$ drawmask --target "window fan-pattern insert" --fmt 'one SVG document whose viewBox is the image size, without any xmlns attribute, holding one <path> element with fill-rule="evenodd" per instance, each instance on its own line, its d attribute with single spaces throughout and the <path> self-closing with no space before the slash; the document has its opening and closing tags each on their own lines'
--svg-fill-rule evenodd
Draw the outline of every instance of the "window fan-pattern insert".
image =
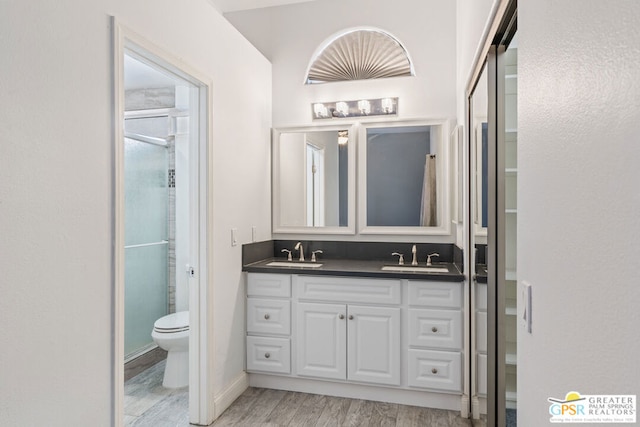
<svg viewBox="0 0 640 427">
<path fill-rule="evenodd" d="M 335 38 L 316 54 L 312 60 L 307 75 L 306 84 L 354 80 L 359 80 L 414 75 L 413 66 L 407 51 L 397 39 L 384 31 L 376 29 L 357 29 L 346 32 Z"/>
</svg>

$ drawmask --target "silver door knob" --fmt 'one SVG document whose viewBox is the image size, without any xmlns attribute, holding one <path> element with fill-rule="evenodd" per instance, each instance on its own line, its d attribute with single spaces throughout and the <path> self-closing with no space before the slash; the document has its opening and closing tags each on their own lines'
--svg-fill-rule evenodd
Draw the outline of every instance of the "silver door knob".
<svg viewBox="0 0 640 427">
<path fill-rule="evenodd" d="M 432 329 L 431 329 L 433 333 L 435 333 L 439 330 L 438 329 L 437 327 L 432 327 Z"/>
<path fill-rule="evenodd" d="M 343 315 L 345 314 L 339 314 L 338 318 L 342 320 L 342 318 L 343 320 L 345 316 Z"/>
<path fill-rule="evenodd" d="M 439 371 L 435 368 L 432 368 L 431 372 L 433 373 L 431 374 L 437 374 L 438 372 Z"/>
<path fill-rule="evenodd" d="M 269 318 L 270 320 L 270 315 L 269 314 L 265 314 L 264 317 L 264 319 L 268 320 Z"/>
<path fill-rule="evenodd" d="M 268 358 L 266 359 L 270 358 L 270 353 L 265 353 L 265 358 Z"/>
</svg>

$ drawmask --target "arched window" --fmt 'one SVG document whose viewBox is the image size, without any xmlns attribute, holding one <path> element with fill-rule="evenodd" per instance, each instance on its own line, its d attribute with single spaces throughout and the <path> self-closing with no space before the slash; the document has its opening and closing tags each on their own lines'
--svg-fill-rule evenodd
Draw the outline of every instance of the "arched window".
<svg viewBox="0 0 640 427">
<path fill-rule="evenodd" d="M 408 53 L 400 41 L 385 31 L 374 28 L 353 28 L 339 33 L 331 37 L 321 44 L 314 54 L 309 65 L 305 83 L 310 84 L 339 81 L 371 79 L 414 75 L 413 65 Z"/>
</svg>

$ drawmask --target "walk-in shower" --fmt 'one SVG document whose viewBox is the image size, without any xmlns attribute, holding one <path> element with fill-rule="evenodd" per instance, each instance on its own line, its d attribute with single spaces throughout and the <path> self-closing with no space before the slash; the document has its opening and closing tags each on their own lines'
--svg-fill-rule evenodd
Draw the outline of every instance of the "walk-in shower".
<svg viewBox="0 0 640 427">
<path fill-rule="evenodd" d="M 168 116 L 161 117 L 138 117 L 125 119 L 125 337 L 125 360 L 132 359 L 156 346 L 150 334 L 156 320 L 170 312 L 170 301 L 169 294 L 172 276 L 169 265 L 170 247 L 170 223 L 171 213 L 175 211 L 171 204 L 169 189 L 173 178 L 170 166 L 171 139 L 168 135 Z"/>
</svg>

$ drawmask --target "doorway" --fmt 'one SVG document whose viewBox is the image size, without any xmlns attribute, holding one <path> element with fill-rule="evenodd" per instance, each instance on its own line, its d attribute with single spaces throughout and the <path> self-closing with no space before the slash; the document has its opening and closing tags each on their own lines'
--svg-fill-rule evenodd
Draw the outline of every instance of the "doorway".
<svg viewBox="0 0 640 427">
<path fill-rule="evenodd" d="M 194 424 L 206 424 L 210 417 L 207 405 L 209 388 L 206 353 L 207 345 L 206 323 L 208 301 L 206 297 L 207 267 L 207 199 L 208 139 L 209 85 L 179 60 L 120 26 L 115 25 L 114 79 L 115 117 L 115 211 L 114 362 L 114 425 L 127 425 L 144 416 L 143 412 L 129 413 L 125 423 L 124 363 L 134 361 L 154 351 L 159 354 L 160 364 L 146 362 L 162 375 L 164 371 L 163 351 L 158 351 L 156 341 L 151 336 L 155 321 L 167 315 L 176 314 L 172 319 L 188 317 L 188 386 L 170 390 L 165 394 L 175 396 L 178 389 L 182 392 L 184 419 Z"/>
</svg>

